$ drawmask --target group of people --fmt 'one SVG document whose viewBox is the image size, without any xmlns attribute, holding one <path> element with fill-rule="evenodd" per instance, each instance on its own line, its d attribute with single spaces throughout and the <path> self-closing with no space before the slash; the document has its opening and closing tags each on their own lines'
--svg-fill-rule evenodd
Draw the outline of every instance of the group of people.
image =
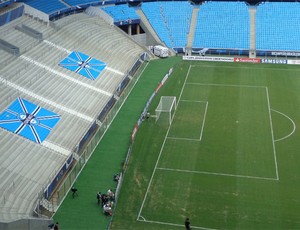
<svg viewBox="0 0 300 230">
<path fill-rule="evenodd" d="M 100 207 L 100 204 L 103 208 L 103 211 L 105 215 L 110 216 L 112 216 L 112 209 L 115 199 L 115 195 L 112 189 L 108 189 L 107 193 L 106 194 L 99 192 L 97 194 L 97 203 Z"/>
<path fill-rule="evenodd" d="M 99 192 L 97 194 L 97 204 L 103 208 L 103 213 L 108 216 L 112 216 L 112 208 L 115 201 L 115 194 L 112 189 L 108 189 L 107 193 L 103 193 Z M 113 175 L 113 180 L 118 183 L 120 179 L 120 175 L 121 174 L 117 173 Z"/>
</svg>

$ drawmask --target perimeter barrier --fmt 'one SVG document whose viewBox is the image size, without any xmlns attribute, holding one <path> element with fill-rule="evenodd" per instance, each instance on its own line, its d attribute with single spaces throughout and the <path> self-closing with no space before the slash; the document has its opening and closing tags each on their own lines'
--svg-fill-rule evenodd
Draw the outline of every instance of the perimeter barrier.
<svg viewBox="0 0 300 230">
<path fill-rule="evenodd" d="M 142 72 L 146 66 L 145 54 L 142 54 L 135 64 L 132 66 L 128 72 L 129 73 L 134 73 L 134 75 L 130 76 L 130 81 L 126 81 L 126 84 L 122 83 L 122 93 L 117 89 L 114 96 L 118 99 L 113 101 L 113 106 L 108 106 L 104 108 L 105 112 L 105 118 L 101 112 L 98 118 L 86 134 L 84 134 L 82 139 L 74 150 L 72 157 L 73 160 L 68 159 L 66 163 L 68 167 L 64 165 L 62 169 L 49 178 L 52 178 L 47 187 L 41 191 L 38 195 L 37 203 L 34 210 L 35 214 L 41 217 L 48 217 L 52 218 L 54 214 L 71 188 L 71 187 L 79 175 L 95 149 L 101 140 L 113 120 L 117 114 L 136 83 L 140 77 Z M 126 79 L 128 78 L 128 73 L 123 77 Z M 62 175 L 65 177 L 61 180 Z M 140 64 L 137 66 L 137 62 Z M 101 121 L 98 119 L 101 118 Z"/>
<path fill-rule="evenodd" d="M 148 112 L 149 107 L 155 96 L 166 82 L 167 80 L 171 75 L 173 71 L 173 67 L 169 69 L 169 70 L 164 77 L 159 83 L 154 91 L 151 95 L 146 104 L 137 122 L 134 126 L 131 136 L 131 142 L 127 152 L 126 158 L 121 172 L 120 174 L 120 178 L 116 189 L 115 196 L 115 201 L 114 210 L 117 205 L 119 192 L 122 186 L 123 178 L 126 172 L 128 164 L 132 151 L 132 149 L 136 135 L 140 126 L 145 119 L 146 116 Z M 107 229 L 109 229 L 113 219 L 113 216 L 108 224 Z"/>
</svg>

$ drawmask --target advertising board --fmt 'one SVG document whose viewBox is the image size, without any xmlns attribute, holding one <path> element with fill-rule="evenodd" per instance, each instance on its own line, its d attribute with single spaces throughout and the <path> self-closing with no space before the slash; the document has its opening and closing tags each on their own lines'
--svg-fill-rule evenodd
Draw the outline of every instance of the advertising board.
<svg viewBox="0 0 300 230">
<path fill-rule="evenodd" d="M 204 61 L 210 61 L 227 62 L 233 62 L 234 60 L 234 58 L 232 57 L 217 57 L 201 56 L 183 56 L 183 60 L 187 60 Z"/>
<path fill-rule="evenodd" d="M 261 58 L 261 63 L 266 64 L 266 63 L 269 64 L 287 64 L 288 61 L 285 59 L 271 59 L 263 58 L 262 60 Z"/>
<path fill-rule="evenodd" d="M 270 55 L 277 56 L 291 56 L 296 57 L 300 56 L 300 52 L 280 51 L 274 51 L 270 53 L 272 54 Z"/>
<path fill-rule="evenodd" d="M 287 64 L 300 65 L 300 60 L 287 60 Z"/>
<path fill-rule="evenodd" d="M 261 59 L 259 58 L 234 58 L 234 62 L 247 63 L 260 63 L 261 61 Z"/>
</svg>

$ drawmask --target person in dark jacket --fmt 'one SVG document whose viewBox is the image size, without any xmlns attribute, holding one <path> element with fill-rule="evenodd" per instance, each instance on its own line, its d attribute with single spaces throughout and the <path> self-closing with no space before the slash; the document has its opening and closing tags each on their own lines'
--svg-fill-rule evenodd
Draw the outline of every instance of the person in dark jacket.
<svg viewBox="0 0 300 230">
<path fill-rule="evenodd" d="M 186 218 L 185 223 L 186 230 L 191 230 L 190 223 L 190 222 L 189 218 Z"/>
<path fill-rule="evenodd" d="M 57 221 L 56 224 L 54 226 L 54 230 L 59 230 L 59 223 Z"/>
</svg>

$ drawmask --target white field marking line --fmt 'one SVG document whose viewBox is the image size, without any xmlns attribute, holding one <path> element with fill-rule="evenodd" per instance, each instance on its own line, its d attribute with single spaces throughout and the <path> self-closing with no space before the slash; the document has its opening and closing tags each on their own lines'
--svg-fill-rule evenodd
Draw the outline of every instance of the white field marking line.
<svg viewBox="0 0 300 230">
<path fill-rule="evenodd" d="M 204 127 L 206 119 L 207 110 L 208 106 L 208 102 L 206 102 L 206 104 L 204 116 L 203 120 L 202 125 L 200 136 L 199 140 L 200 138 L 200 142 L 202 139 Z"/>
<path fill-rule="evenodd" d="M 45 98 L 30 91 L 20 86 L 5 79 L 0 77 L 0 82 L 2 82 L 7 85 L 17 90 L 26 94 L 43 102 L 47 104 L 51 105 L 64 111 L 68 113 L 76 116 L 82 119 L 86 120 L 90 122 L 94 121 L 95 120 L 91 117 L 84 114 L 78 112 L 72 109 L 70 109 L 62 105 L 58 104 L 55 102 Z"/>
<path fill-rule="evenodd" d="M 139 217 L 144 221 L 146 221 L 146 219 L 142 216 Z"/>
<path fill-rule="evenodd" d="M 29 62 L 52 73 L 59 76 L 76 83 L 90 89 L 102 94 L 111 97 L 112 95 L 113 94 L 106 91 L 102 90 L 90 85 L 80 81 L 67 75 L 57 71 L 53 69 L 52 68 L 45 65 L 30 58 L 23 55 L 21 55 L 20 58 Z"/>
<path fill-rule="evenodd" d="M 205 103 L 208 101 L 204 101 L 192 100 L 181 100 L 179 101 L 188 102 L 192 102 L 201 103 Z"/>
<path fill-rule="evenodd" d="M 231 68 L 238 69 L 247 69 L 264 70 L 270 70 L 274 71 L 278 70 L 287 71 L 299 71 L 299 69 L 292 69 L 276 68 L 277 69 L 271 68 L 263 68 L 247 67 L 240 67 L 236 66 L 238 67 L 228 66 L 217 66 L 201 65 L 190 65 L 193 67 L 199 67 L 216 68 L 228 68 L 233 69 Z"/>
<path fill-rule="evenodd" d="M 193 83 L 185 83 L 187 84 L 204 85 L 218 86 L 235 87 L 242 87 L 259 88 L 264 88 L 266 91 L 268 106 L 269 116 L 271 132 L 272 140 L 273 151 L 275 166 L 276 172 L 276 176 L 277 180 L 279 180 L 278 167 L 275 144 L 273 128 L 272 121 L 270 105 L 269 95 L 268 90 L 268 88 L 264 86 L 259 86 L 241 85 L 235 85 L 217 84 L 211 84 Z"/>
<path fill-rule="evenodd" d="M 54 43 L 48 40 L 46 40 L 42 41 L 49 45 L 56 48 L 69 54 L 73 52 L 69 50 L 64 48 L 64 47 L 57 45 Z"/>
<path fill-rule="evenodd" d="M 271 113 L 270 102 L 268 90 L 268 87 L 266 87 L 265 90 L 266 90 L 267 100 L 268 105 L 269 117 L 270 121 L 271 133 L 272 138 L 273 150 L 274 158 L 275 162 L 276 174 L 277 180 L 279 180 L 278 167 L 277 161 L 276 150 L 275 146 L 274 135 L 272 121 Z"/>
<path fill-rule="evenodd" d="M 178 169 L 166 168 L 162 168 L 158 167 L 157 170 L 173 171 L 180 172 L 188 173 L 201 174 L 209 175 L 222 176 L 232 177 L 243 178 L 253 179 L 268 180 L 276 181 L 278 180 L 277 178 L 259 177 L 255 176 L 251 176 L 235 174 L 220 173 L 210 172 L 202 171 L 186 170 Z"/>
<path fill-rule="evenodd" d="M 206 103 L 206 105 L 204 115 L 202 122 L 201 128 L 200 131 L 200 135 L 199 139 L 193 138 L 188 138 L 172 137 L 166 137 L 169 139 L 180 140 L 197 141 L 201 141 L 203 132 L 204 126 L 206 115 L 208 104 L 208 102 L 206 101 L 189 100 L 188 100 L 179 100 L 185 102 Z"/>
<path fill-rule="evenodd" d="M 238 85 L 222 84 L 216 84 L 200 83 L 187 83 L 185 84 L 192 85 L 196 85 L 211 86 L 227 87 L 240 87 L 255 88 L 265 88 L 265 86 L 260 86 L 244 85 Z"/>
<path fill-rule="evenodd" d="M 187 80 L 188 77 L 191 69 L 191 65 L 190 65 L 186 75 L 185 82 L 184 80 L 183 86 L 180 93 L 178 100 L 179 101 L 178 104 L 180 103 L 183 91 L 185 87 Z"/>
<path fill-rule="evenodd" d="M 138 221 L 151 223 L 165 225 L 180 227 L 181 227 L 181 228 L 186 226 L 178 224 L 177 224 L 165 222 L 156 221 L 146 220 L 138 220 Z M 216 229 L 201 227 L 195 226 L 191 226 L 191 229 L 195 229 L 210 230 L 216 230 Z"/>
<path fill-rule="evenodd" d="M 185 138 L 175 137 L 167 137 L 167 139 L 179 140 L 188 141 L 198 141 L 199 143 L 200 139 Z"/>
<path fill-rule="evenodd" d="M 270 110 L 273 111 L 282 115 L 291 121 L 293 125 L 293 129 L 291 133 L 286 136 L 276 140 L 274 140 L 275 142 L 283 140 L 289 137 L 295 132 L 296 128 L 296 126 L 294 122 L 291 118 L 284 114 L 276 110 L 272 109 Z"/>
<path fill-rule="evenodd" d="M 206 103 L 206 105 L 204 115 L 202 122 L 201 131 L 200 130 L 200 135 L 199 139 L 189 139 L 192 140 L 197 140 L 201 141 L 204 127 L 205 122 L 206 118 L 207 111 L 208 105 L 208 101 L 204 101 L 190 100 L 182 100 L 180 101 L 187 102 L 193 102 Z M 187 139 L 187 140 L 190 138 L 178 138 L 181 139 Z"/>
<path fill-rule="evenodd" d="M 144 198 L 142 202 L 141 207 L 138 214 L 137 219 L 138 220 L 141 215 L 142 210 L 145 203 L 146 199 L 148 195 L 149 190 L 152 183 L 153 178 L 156 171 L 157 166 L 159 161 L 167 139 L 168 134 L 170 130 L 171 124 L 168 129 L 162 145 L 160 150 L 159 155 L 154 168 L 148 185 Z M 171 121 L 172 123 L 172 120 Z"/>
<path fill-rule="evenodd" d="M 158 158 L 155 164 L 150 180 L 146 190 L 145 196 L 144 197 L 138 214 L 137 219 L 138 220 L 141 215 L 142 210 L 144 206 L 146 199 L 148 195 L 149 190 L 152 183 L 153 178 L 156 171 L 157 166 L 159 162 L 163 149 L 167 139 L 167 137 L 171 127 L 172 126 L 170 125 L 168 129 L 163 142 L 159 153 Z M 181 92 L 179 98 L 179 103 L 183 90 L 184 86 L 190 71 L 190 66 L 189 68 L 186 75 L 185 81 L 181 90 Z M 171 120 L 171 124 L 172 124 L 173 119 L 175 117 L 176 109 L 173 117 Z"/>
</svg>

